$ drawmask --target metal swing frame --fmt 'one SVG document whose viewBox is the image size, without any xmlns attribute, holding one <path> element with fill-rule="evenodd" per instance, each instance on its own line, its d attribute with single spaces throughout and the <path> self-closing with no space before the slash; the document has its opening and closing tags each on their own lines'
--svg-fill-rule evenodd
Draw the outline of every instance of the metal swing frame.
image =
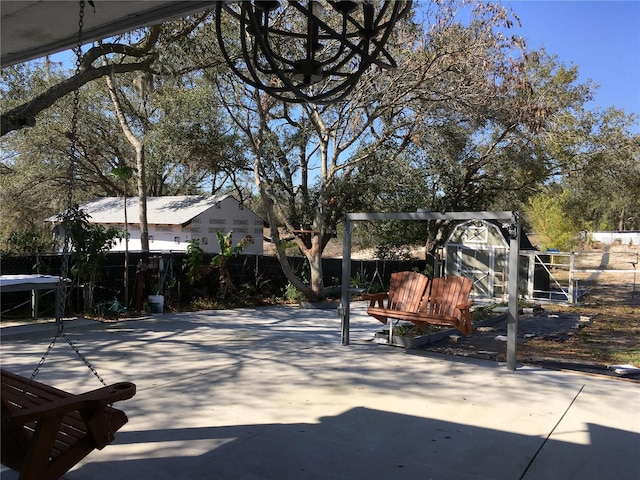
<svg viewBox="0 0 640 480">
<path fill-rule="evenodd" d="M 418 221 L 438 220 L 447 221 L 463 221 L 476 219 L 483 220 L 497 220 L 509 225 L 510 237 L 510 242 L 508 268 L 508 297 L 507 336 L 507 369 L 516 370 L 517 363 L 518 297 L 519 270 L 518 265 L 521 229 L 519 212 L 506 211 L 484 212 L 453 212 L 439 213 L 427 211 L 419 211 L 417 212 L 395 213 L 349 213 L 345 217 L 343 244 L 342 283 L 341 301 L 339 312 L 341 319 L 341 345 L 348 345 L 350 341 L 349 337 L 350 319 L 350 298 L 349 286 L 351 274 L 351 241 L 353 225 L 355 221 L 372 221 L 395 220 Z"/>
</svg>

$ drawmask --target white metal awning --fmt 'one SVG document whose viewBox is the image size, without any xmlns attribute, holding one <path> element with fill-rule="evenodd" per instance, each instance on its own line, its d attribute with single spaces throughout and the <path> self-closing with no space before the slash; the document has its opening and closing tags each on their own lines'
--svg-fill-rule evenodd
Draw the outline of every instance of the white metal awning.
<svg viewBox="0 0 640 480">
<path fill-rule="evenodd" d="M 0 4 L 1 25 L 0 42 L 2 67 L 27 61 L 75 47 L 77 43 L 79 11 L 79 1 L 31 0 L 9 1 L 3 0 Z M 155 0 L 133 1 L 94 0 L 92 5 L 86 2 L 84 19 L 83 38 L 85 43 L 91 42 L 171 19 L 181 17 L 213 7 L 216 2 L 210 1 L 169 1 Z"/>
</svg>

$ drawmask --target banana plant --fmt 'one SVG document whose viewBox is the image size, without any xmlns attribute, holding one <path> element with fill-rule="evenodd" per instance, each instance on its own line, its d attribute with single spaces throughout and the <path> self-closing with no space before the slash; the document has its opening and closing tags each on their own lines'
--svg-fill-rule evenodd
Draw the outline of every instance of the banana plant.
<svg viewBox="0 0 640 480">
<path fill-rule="evenodd" d="M 216 231 L 217 238 L 219 243 L 220 253 L 214 256 L 211 262 L 211 265 L 219 268 L 219 283 L 218 298 L 222 300 L 226 299 L 230 295 L 237 296 L 237 290 L 233 284 L 227 265 L 231 258 L 243 251 L 253 238 L 249 235 L 246 236 L 235 245 L 232 245 L 232 240 L 233 232 L 232 230 L 224 234 L 220 231 Z"/>
</svg>

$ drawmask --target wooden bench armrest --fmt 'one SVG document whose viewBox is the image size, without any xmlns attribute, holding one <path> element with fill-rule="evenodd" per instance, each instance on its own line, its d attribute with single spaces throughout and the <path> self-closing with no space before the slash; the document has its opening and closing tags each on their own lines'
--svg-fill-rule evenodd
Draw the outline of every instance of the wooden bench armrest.
<svg viewBox="0 0 640 480">
<path fill-rule="evenodd" d="M 474 304 L 474 302 L 466 302 L 456 305 L 456 307 L 457 309 L 462 311 L 469 310 Z"/>
<path fill-rule="evenodd" d="M 380 292 L 378 293 L 365 293 L 361 295 L 361 299 L 362 298 L 366 300 L 376 299 L 383 299 L 388 297 L 388 293 L 386 292 Z"/>
<path fill-rule="evenodd" d="M 51 402 L 45 403 L 36 407 L 25 409 L 24 412 L 13 411 L 11 414 L 11 421 L 22 424 L 54 416 L 61 416 L 68 412 L 76 410 L 90 410 L 100 408 L 115 402 L 132 398 L 136 392 L 136 388 L 135 384 L 127 382 L 122 382 L 78 395 L 72 395 L 66 398 L 61 398 Z"/>
<path fill-rule="evenodd" d="M 380 292 L 378 293 L 365 293 L 360 297 L 364 300 L 370 300 L 370 306 L 373 307 L 377 304 L 380 308 L 384 308 L 383 301 L 389 296 L 388 292 Z"/>
</svg>

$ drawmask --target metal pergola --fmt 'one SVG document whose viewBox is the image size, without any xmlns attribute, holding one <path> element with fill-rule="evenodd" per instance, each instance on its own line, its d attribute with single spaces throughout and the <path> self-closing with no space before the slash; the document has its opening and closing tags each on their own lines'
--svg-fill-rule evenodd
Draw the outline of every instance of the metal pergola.
<svg viewBox="0 0 640 480">
<path fill-rule="evenodd" d="M 438 213 L 427 211 L 419 211 L 417 212 L 395 213 L 350 213 L 345 216 L 343 243 L 342 278 L 341 303 L 339 312 L 341 317 L 341 345 L 349 345 L 351 291 L 349 289 L 351 270 L 352 229 L 355 221 L 376 221 L 393 220 L 416 221 L 443 220 L 443 221 L 490 220 L 499 221 L 510 226 L 510 242 L 508 268 L 508 305 L 507 328 L 507 369 L 516 371 L 517 355 L 518 306 L 519 247 L 520 243 L 520 217 L 518 212 L 505 211 L 491 212 L 456 212 Z"/>
</svg>

